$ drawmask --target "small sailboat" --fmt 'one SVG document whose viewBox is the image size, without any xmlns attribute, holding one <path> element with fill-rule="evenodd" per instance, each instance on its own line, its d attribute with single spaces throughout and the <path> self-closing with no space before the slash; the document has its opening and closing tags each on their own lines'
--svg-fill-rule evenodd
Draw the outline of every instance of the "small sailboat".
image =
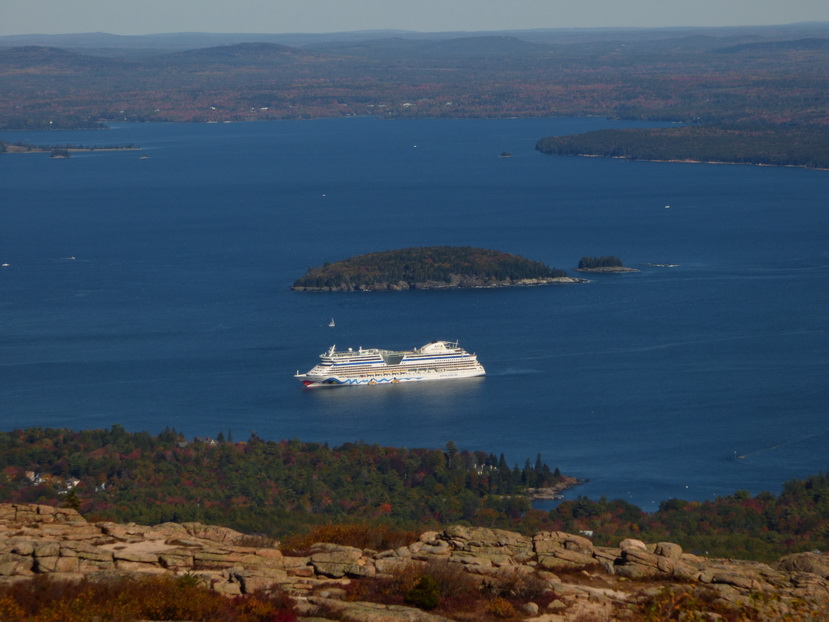
<svg viewBox="0 0 829 622">
<path fill-rule="evenodd" d="M 330 327 L 335 327 L 335 322 L 333 318 L 334 317 L 332 317 L 328 325 Z"/>
</svg>

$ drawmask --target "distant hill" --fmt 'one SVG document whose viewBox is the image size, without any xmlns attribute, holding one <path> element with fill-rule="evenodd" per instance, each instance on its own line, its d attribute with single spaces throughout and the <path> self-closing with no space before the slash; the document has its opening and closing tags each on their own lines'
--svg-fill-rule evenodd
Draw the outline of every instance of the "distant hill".
<svg viewBox="0 0 829 622">
<path fill-rule="evenodd" d="M 674 121 L 708 126 L 750 122 L 789 127 L 829 127 L 829 24 L 814 23 L 784 26 L 733 28 L 585 29 L 541 29 L 520 31 L 423 33 L 391 30 L 318 34 L 178 33 L 127 37 L 102 33 L 0 36 L 0 129 L 60 129 L 97 126 L 110 121 L 223 122 L 371 115 L 387 118 L 472 118 L 600 116 L 634 120 Z"/>
<path fill-rule="evenodd" d="M 546 53 L 551 49 L 550 45 L 529 42 L 515 37 L 499 35 L 469 36 L 447 39 L 435 40 L 431 39 L 389 38 L 350 42 L 329 42 L 324 44 L 307 46 L 306 49 L 335 54 L 372 58 L 420 60 L 427 59 L 439 59 L 443 62 L 452 60 L 506 58 L 519 58 L 530 57 Z"/>
<path fill-rule="evenodd" d="M 810 22 L 797 24 L 763 26 L 710 28 L 692 27 L 648 28 L 548 28 L 471 32 L 463 31 L 424 32 L 390 29 L 336 32 L 328 33 L 217 33 L 195 32 L 160 33 L 141 35 L 121 35 L 99 32 L 59 34 L 0 35 L 0 47 L 14 47 L 31 45 L 93 50 L 179 50 L 231 45 L 248 42 L 276 43 L 296 47 L 317 47 L 326 45 L 394 39 L 420 41 L 442 41 L 454 39 L 497 36 L 511 37 L 527 42 L 550 44 L 566 44 L 590 42 L 643 42 L 657 44 L 685 37 L 705 36 L 725 41 L 778 40 L 826 37 L 829 26 L 827 22 Z"/>
<path fill-rule="evenodd" d="M 481 57 L 479 58 L 493 57 L 533 55 L 545 50 L 547 46 L 535 43 L 531 43 L 511 36 L 493 36 L 488 36 L 457 38 L 433 43 L 428 50 L 428 55 L 445 57 L 460 56 Z"/>
<path fill-rule="evenodd" d="M 123 71 L 127 68 L 122 61 L 109 58 L 103 58 L 55 47 L 28 46 L 9 48 L 0 48 L 0 71 L 7 74 L 15 74 L 23 70 L 33 69 L 40 72 L 57 71 L 65 71 L 71 73 L 86 71 L 99 71 L 104 68 Z"/>
<path fill-rule="evenodd" d="M 252 65 L 282 60 L 306 59 L 317 55 L 312 53 L 285 45 L 273 43 L 253 42 L 249 43 L 240 43 L 224 46 L 200 48 L 171 53 L 155 57 L 153 62 L 163 62 L 171 64 L 207 64 L 230 65 Z"/>
<path fill-rule="evenodd" d="M 790 51 L 813 50 L 829 50 L 829 38 L 803 38 L 803 39 L 776 41 L 760 41 L 736 45 L 720 48 L 716 52 L 725 54 L 729 54 L 745 52 L 761 52 L 766 53 L 771 52 Z"/>
</svg>

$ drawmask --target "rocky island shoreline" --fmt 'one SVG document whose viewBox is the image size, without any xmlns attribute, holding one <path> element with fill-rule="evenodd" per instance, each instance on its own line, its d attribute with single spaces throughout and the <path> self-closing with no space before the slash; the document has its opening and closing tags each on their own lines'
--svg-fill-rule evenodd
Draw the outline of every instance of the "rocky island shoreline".
<svg viewBox="0 0 829 622">
<path fill-rule="evenodd" d="M 622 266 L 613 267 L 607 266 L 609 267 L 583 268 L 576 268 L 575 270 L 578 272 L 607 273 L 620 273 L 639 272 L 638 269 Z"/>
<path fill-rule="evenodd" d="M 370 284 L 359 284 L 343 283 L 339 285 L 323 286 L 305 286 L 295 285 L 290 288 L 294 291 L 319 292 L 387 291 L 426 290 L 473 288 L 488 288 L 527 287 L 560 284 L 586 283 L 587 279 L 566 276 L 558 277 L 545 277 L 525 279 L 491 279 L 451 274 L 448 281 L 433 281 L 410 282 L 403 280 L 392 282 L 382 281 Z"/>
</svg>

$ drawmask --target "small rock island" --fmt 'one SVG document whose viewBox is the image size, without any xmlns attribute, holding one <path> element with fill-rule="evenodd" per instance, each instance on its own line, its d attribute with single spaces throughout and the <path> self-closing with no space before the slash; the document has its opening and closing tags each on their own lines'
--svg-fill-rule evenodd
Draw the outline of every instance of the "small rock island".
<svg viewBox="0 0 829 622">
<path fill-rule="evenodd" d="M 294 282 L 291 289 L 297 291 L 398 291 L 412 289 L 442 289 L 530 286 L 586 282 L 585 280 L 568 276 L 565 271 L 552 268 L 543 263 L 500 251 L 470 247 L 434 246 L 430 247 L 417 247 L 366 254 L 312 268 Z"/>
</svg>

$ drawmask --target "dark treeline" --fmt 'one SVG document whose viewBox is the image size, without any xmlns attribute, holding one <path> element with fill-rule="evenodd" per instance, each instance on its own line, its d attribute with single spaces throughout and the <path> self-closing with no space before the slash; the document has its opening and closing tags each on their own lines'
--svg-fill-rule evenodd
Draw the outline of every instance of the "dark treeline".
<svg viewBox="0 0 829 622">
<path fill-rule="evenodd" d="M 353 287 L 368 286 L 378 283 L 392 283 L 405 282 L 411 285 L 429 281 L 450 282 L 453 276 L 462 276 L 497 280 L 566 277 L 566 272 L 552 268 L 543 263 L 499 251 L 469 247 L 440 246 L 411 248 L 367 254 L 309 269 L 305 275 L 295 281 L 294 287 Z"/>
<path fill-rule="evenodd" d="M 693 126 L 653 129 L 605 130 L 574 135 L 541 138 L 537 143 L 537 150 L 543 153 L 557 155 L 585 155 L 613 157 L 637 160 L 716 162 L 740 164 L 756 164 L 829 168 L 829 127 L 755 126 L 743 125 L 722 127 L 714 126 Z"/>
<path fill-rule="evenodd" d="M 18 148 L 14 151 L 38 151 L 36 152 L 62 150 L 66 151 L 77 150 L 89 151 L 102 150 L 127 150 L 138 149 L 139 145 L 133 143 L 110 145 L 93 145 L 71 144 L 37 145 L 21 142 L 4 142 L 0 141 L 0 154 L 9 151 L 9 147 Z"/>
<path fill-rule="evenodd" d="M 0 118 L 0 130 L 22 131 L 39 130 L 62 130 L 85 129 L 106 129 L 106 125 L 102 121 L 87 117 L 82 118 L 72 115 L 66 115 L 60 114 L 55 117 L 56 121 L 50 122 L 46 117 L 35 115 L 26 117 L 12 116 Z"/>
<path fill-rule="evenodd" d="M 540 460 L 510 468 L 503 455 L 459 450 L 451 440 L 443 450 L 393 448 L 356 442 L 332 448 L 325 444 L 290 441 L 266 441 L 254 435 L 244 442 L 233 442 L 221 432 L 215 440 L 188 440 L 172 429 L 155 436 L 143 432 L 129 433 L 117 424 L 108 430 L 76 431 L 37 428 L 0 433 L 0 500 L 7 502 L 74 503 L 86 515 L 113 520 L 155 524 L 166 521 L 193 521 L 230 526 L 246 532 L 280 536 L 316 523 L 351 521 L 379 521 L 403 527 L 425 527 L 460 521 L 507 526 L 530 509 L 526 488 L 552 486 L 563 478 Z"/>
<path fill-rule="evenodd" d="M 580 259 L 578 266 L 579 269 L 591 269 L 607 267 L 622 267 L 622 262 L 618 257 L 612 256 L 591 257 L 585 256 Z"/>
<path fill-rule="evenodd" d="M 786 482 L 780 495 L 762 492 L 753 497 L 746 491 L 737 491 L 732 495 L 705 502 L 670 499 L 661 503 L 657 512 L 649 514 L 622 500 L 592 500 L 582 497 L 561 503 L 553 512 L 565 530 L 589 529 L 594 531 L 596 544 L 615 546 L 624 537 L 637 537 L 649 542 L 670 541 L 679 543 L 687 550 L 713 556 L 772 561 L 787 553 L 829 549 L 829 474 L 821 474 L 804 479 Z"/>
</svg>

